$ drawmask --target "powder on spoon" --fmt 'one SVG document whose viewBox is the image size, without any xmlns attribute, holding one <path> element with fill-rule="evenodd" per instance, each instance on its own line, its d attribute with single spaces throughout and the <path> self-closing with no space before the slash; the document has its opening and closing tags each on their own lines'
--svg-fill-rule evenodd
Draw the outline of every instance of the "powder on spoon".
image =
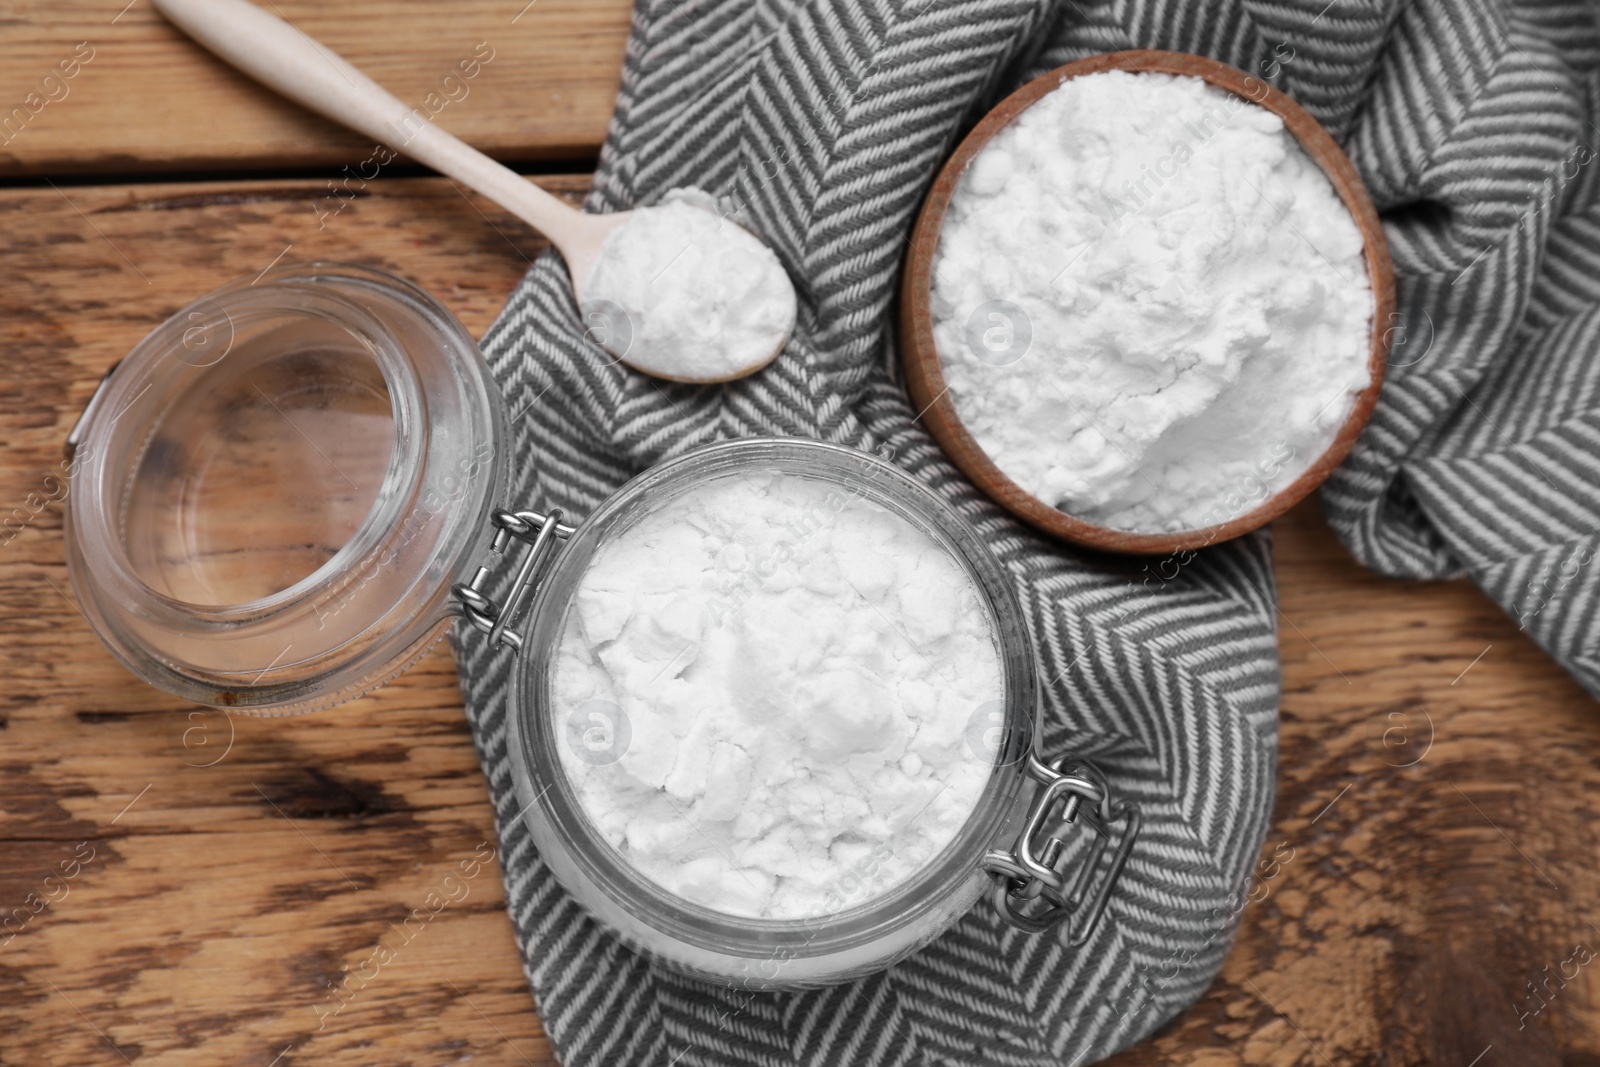
<svg viewBox="0 0 1600 1067">
<path fill-rule="evenodd" d="M 785 343 L 795 321 L 796 301 L 793 287 L 776 255 L 756 237 L 718 212 L 715 200 L 700 190 L 683 189 L 670 192 L 659 205 L 635 209 L 628 220 L 608 235 L 582 293 L 585 321 L 601 321 L 617 345 L 607 345 L 630 365 L 649 374 L 680 381 L 709 382 L 737 377 L 768 362 Z"/>
<path fill-rule="evenodd" d="M 1072 78 L 1025 110 L 978 153 L 960 179 L 942 226 L 932 285 L 933 335 L 957 414 L 995 464 L 1027 491 L 1070 514 L 1113 529 L 1150 533 L 1196 529 L 1232 519 L 1291 483 L 1329 447 L 1370 376 L 1368 364 L 1373 303 L 1359 229 L 1326 177 L 1272 112 L 1193 77 L 1113 71 Z"/>
<path fill-rule="evenodd" d="M 994 757 L 971 739 L 1004 695 L 1003 673 L 989 611 L 964 565 L 910 521 L 835 484 L 791 474 L 760 472 L 702 484 L 667 501 L 599 549 L 581 578 L 558 651 L 552 712 L 562 763 L 589 818 L 635 869 L 675 895 L 726 914 L 781 919 L 824 915 L 864 902 L 912 877 L 953 839 L 975 808 L 990 776 Z"/>
</svg>

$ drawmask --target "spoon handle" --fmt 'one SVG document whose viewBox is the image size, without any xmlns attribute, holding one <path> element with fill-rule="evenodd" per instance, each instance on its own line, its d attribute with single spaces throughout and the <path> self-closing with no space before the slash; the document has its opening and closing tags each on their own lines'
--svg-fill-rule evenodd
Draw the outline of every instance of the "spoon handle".
<svg viewBox="0 0 1600 1067">
<path fill-rule="evenodd" d="M 331 120 L 363 134 L 473 188 L 543 233 L 568 259 L 585 244 L 585 217 L 577 210 L 436 126 L 423 112 L 412 110 L 343 58 L 289 24 L 244 0 L 154 0 L 154 6 L 174 25 L 229 64 L 272 89 Z"/>
</svg>

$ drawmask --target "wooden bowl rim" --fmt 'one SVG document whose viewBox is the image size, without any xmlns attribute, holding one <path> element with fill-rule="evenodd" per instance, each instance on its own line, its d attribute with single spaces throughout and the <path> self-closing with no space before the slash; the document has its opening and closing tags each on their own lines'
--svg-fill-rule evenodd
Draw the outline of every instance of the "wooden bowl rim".
<svg viewBox="0 0 1600 1067">
<path fill-rule="evenodd" d="M 1318 487 L 1349 452 L 1371 416 L 1384 381 L 1395 302 L 1394 277 L 1387 241 L 1373 201 L 1349 158 L 1319 122 L 1287 95 L 1240 69 L 1199 55 L 1155 50 L 1134 50 L 1093 56 L 1062 66 L 1027 83 L 991 110 L 960 143 L 933 182 L 912 235 L 901 293 L 901 362 L 918 415 L 955 464 L 992 499 L 1035 528 L 1081 546 L 1124 553 L 1163 554 L 1199 548 L 1246 534 L 1282 515 Z M 1361 231 L 1373 300 L 1370 382 L 1359 394 L 1332 444 L 1295 480 L 1248 511 L 1208 527 L 1164 533 L 1142 533 L 1110 529 L 1067 514 L 1026 491 L 996 466 L 958 418 L 932 336 L 931 275 L 942 221 L 965 169 L 990 140 L 1020 113 L 1071 78 L 1110 70 L 1195 76 L 1278 115 L 1309 157 L 1323 170 Z"/>
</svg>

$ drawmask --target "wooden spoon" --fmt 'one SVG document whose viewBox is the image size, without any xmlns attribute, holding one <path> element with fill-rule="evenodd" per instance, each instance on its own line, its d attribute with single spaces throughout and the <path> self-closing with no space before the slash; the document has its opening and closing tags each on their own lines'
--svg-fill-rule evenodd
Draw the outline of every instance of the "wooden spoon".
<svg viewBox="0 0 1600 1067">
<path fill-rule="evenodd" d="M 350 63 L 288 23 L 243 0 L 154 0 L 154 6 L 173 24 L 224 61 L 268 87 L 331 120 L 363 134 L 473 188 L 541 232 L 565 258 L 575 299 L 583 306 L 585 290 L 608 236 L 638 213 L 588 214 L 576 209 L 421 117 Z M 626 351 L 612 353 L 638 370 L 666 379 L 702 383 L 729 381 L 748 375 L 773 360 L 788 338 L 784 336 L 772 351 L 761 353 L 719 378 L 680 376 L 658 365 L 642 365 Z M 759 240 L 740 228 L 740 239 Z"/>
</svg>

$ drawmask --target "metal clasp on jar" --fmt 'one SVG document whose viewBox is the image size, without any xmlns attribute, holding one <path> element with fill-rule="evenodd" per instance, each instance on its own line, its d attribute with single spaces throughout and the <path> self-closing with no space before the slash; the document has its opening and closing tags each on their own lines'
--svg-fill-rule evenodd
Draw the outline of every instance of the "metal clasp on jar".
<svg viewBox="0 0 1600 1067">
<path fill-rule="evenodd" d="M 547 515 L 532 511 L 511 512 L 497 507 L 490 516 L 496 530 L 490 549 L 498 556 L 514 539 L 527 546 L 504 605 L 498 605 L 481 591 L 491 571 L 487 565 L 479 567 L 470 583 L 456 583 L 451 590 L 461 602 L 465 618 L 477 629 L 487 634 L 491 645 L 505 644 L 520 651 L 524 636 L 514 627 L 545 563 L 553 556 L 555 542 L 573 536 L 575 528 L 560 523 L 561 509 L 554 509 Z"/>
<path fill-rule="evenodd" d="M 997 878 L 993 899 L 1002 916 L 1016 927 L 1040 932 L 1065 921 L 1069 926 L 1068 944 L 1077 948 L 1088 941 L 1097 926 L 1139 832 L 1141 822 L 1138 810 L 1130 804 L 1114 805 L 1105 776 L 1089 762 L 1069 754 L 1045 765 L 1030 751 L 1025 769 L 1028 776 L 1042 786 L 1031 804 L 1024 827 L 1010 850 L 989 850 L 981 866 Z M 1064 834 L 1070 825 L 1087 826 L 1096 837 L 1069 884 L 1066 868 Z M 1114 825 L 1123 824 L 1113 843 Z"/>
</svg>

